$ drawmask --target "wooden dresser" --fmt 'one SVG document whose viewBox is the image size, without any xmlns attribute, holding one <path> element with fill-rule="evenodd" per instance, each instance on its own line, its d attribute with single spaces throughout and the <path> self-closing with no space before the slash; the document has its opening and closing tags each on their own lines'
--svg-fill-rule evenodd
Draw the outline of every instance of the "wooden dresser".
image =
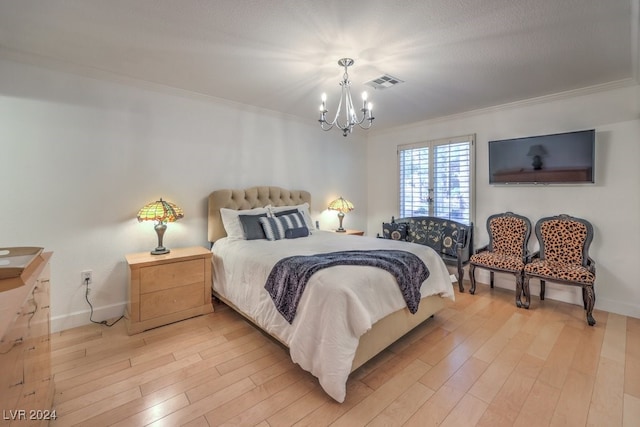
<svg viewBox="0 0 640 427">
<path fill-rule="evenodd" d="M 48 425 L 49 421 L 55 418 L 55 413 L 52 409 L 54 390 L 54 383 L 51 367 L 50 324 L 49 295 L 50 269 L 49 261 L 53 253 L 47 252 L 39 255 L 32 263 L 38 263 L 29 276 L 24 278 L 24 285 L 0 293 L 0 375 L 0 407 L 2 411 L 0 425 L 22 426 L 33 425 Z"/>
<path fill-rule="evenodd" d="M 212 312 L 211 293 L 211 261 L 212 253 L 204 247 L 171 249 L 171 253 L 160 255 L 152 255 L 148 252 L 127 255 L 126 259 L 129 266 L 129 299 L 125 316 L 128 332 L 132 334 L 192 317 Z"/>
</svg>

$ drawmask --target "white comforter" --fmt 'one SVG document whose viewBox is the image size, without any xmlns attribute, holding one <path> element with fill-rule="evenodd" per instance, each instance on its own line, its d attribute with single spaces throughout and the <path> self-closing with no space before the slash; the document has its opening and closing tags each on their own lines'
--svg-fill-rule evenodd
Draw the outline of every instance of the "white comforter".
<svg viewBox="0 0 640 427">
<path fill-rule="evenodd" d="M 295 320 L 290 325 L 279 313 L 264 286 L 272 268 L 280 258 L 295 255 L 308 255 L 354 249 L 393 249 L 409 251 L 421 257 L 430 271 L 430 277 L 421 285 L 422 298 L 436 294 L 453 299 L 454 295 L 448 270 L 438 255 L 430 248 L 422 245 L 360 236 L 339 236 L 332 232 L 315 231 L 309 237 L 274 241 L 260 240 L 249 241 L 225 238 L 218 240 L 213 247 L 213 290 L 234 304 L 265 330 L 276 336 L 289 346 L 292 360 L 317 377 L 324 390 L 339 403 L 344 401 L 347 381 L 360 336 L 369 330 L 376 321 L 406 306 L 395 278 L 385 270 L 364 266 L 337 266 L 321 270 L 312 276 L 301 298 Z"/>
</svg>

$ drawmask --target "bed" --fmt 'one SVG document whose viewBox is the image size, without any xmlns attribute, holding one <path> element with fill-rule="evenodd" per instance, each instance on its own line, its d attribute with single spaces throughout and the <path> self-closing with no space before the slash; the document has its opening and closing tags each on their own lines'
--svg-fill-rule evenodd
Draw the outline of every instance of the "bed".
<svg viewBox="0 0 640 427">
<path fill-rule="evenodd" d="M 209 195 L 208 239 L 212 244 L 212 294 L 288 348 L 292 361 L 317 377 L 325 392 L 338 402 L 343 402 L 346 394 L 346 384 L 349 374 L 372 358 L 392 343 L 444 307 L 446 299 L 455 299 L 449 273 L 440 256 L 427 246 L 376 238 L 344 235 L 315 229 L 308 211 L 311 200 L 310 192 L 263 186 L 239 190 L 224 189 L 215 191 Z M 283 257 L 350 250 L 387 249 L 411 252 L 423 260 L 429 271 L 429 277 L 420 285 L 421 298 L 416 314 L 411 314 L 400 292 L 395 278 L 387 272 L 376 267 L 339 265 L 319 271 L 313 275 L 300 299 L 298 310 L 291 324 L 278 311 L 265 287 L 265 282 L 273 266 Z M 300 210 L 311 233 L 307 237 L 272 241 L 264 239 L 247 240 L 240 236 L 228 216 L 239 213 L 250 214 L 272 213 L 294 208 Z"/>
</svg>

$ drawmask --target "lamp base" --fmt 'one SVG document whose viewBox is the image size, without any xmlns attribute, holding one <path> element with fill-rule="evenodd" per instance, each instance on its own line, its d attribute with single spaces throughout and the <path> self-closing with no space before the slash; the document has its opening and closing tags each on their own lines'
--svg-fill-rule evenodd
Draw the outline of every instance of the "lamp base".
<svg viewBox="0 0 640 427">
<path fill-rule="evenodd" d="M 337 231 L 335 232 L 346 232 L 346 229 L 343 228 L 343 221 L 345 214 L 341 211 L 340 210 L 338 214 L 339 222 L 339 228 L 335 230 Z"/>
<path fill-rule="evenodd" d="M 532 166 L 534 170 L 541 170 L 542 168 L 542 161 L 540 156 L 539 155 L 535 155 L 533 158 Z"/>
<path fill-rule="evenodd" d="M 154 227 L 157 234 L 158 240 L 158 246 L 150 253 L 153 255 L 160 255 L 169 253 L 170 251 L 169 249 L 163 246 L 163 237 L 167 227 L 165 223 L 159 221 Z"/>
</svg>

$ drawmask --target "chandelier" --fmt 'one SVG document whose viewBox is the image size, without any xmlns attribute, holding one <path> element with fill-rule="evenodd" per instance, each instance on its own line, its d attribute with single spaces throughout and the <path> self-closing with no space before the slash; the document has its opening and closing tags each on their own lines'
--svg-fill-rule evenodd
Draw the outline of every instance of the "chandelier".
<svg viewBox="0 0 640 427">
<path fill-rule="evenodd" d="M 326 108 L 326 94 L 322 93 L 322 103 L 320 107 L 320 117 L 319 121 L 322 129 L 326 132 L 335 126 L 342 131 L 345 138 L 351 132 L 356 124 L 363 129 L 369 129 L 374 119 L 372 115 L 372 104 L 367 102 L 367 93 L 363 91 L 362 96 L 363 103 L 360 111 L 362 115 L 359 119 L 353 104 L 350 88 L 351 83 L 348 74 L 348 67 L 354 64 L 354 60 L 350 58 L 343 58 L 338 61 L 338 65 L 344 68 L 343 80 L 340 82 L 341 90 L 341 95 L 335 116 L 331 122 L 327 121 L 326 116 L 328 112 Z M 341 118 L 341 112 L 344 107 L 344 112 Z"/>
</svg>

